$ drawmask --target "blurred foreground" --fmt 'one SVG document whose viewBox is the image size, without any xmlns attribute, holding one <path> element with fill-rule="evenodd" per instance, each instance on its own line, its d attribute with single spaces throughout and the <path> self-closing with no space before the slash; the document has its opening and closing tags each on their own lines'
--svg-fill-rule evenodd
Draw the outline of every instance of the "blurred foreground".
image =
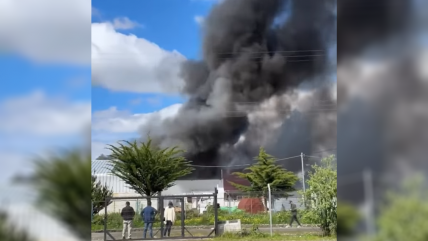
<svg viewBox="0 0 428 241">
<path fill-rule="evenodd" d="M 408 240 L 417 241 L 428 240 L 426 216 L 428 207 L 425 202 L 428 188 L 426 180 L 415 181 L 413 177 L 426 175 L 428 171 L 428 163 L 425 159 L 428 155 L 428 128 L 426 124 L 428 120 L 428 88 L 427 61 L 428 51 L 427 30 L 423 23 L 426 19 L 426 1 L 397 0 L 393 1 L 344 0 L 338 2 L 338 46 L 337 50 L 338 62 L 338 102 L 340 109 L 338 113 L 338 181 L 338 197 L 344 208 L 339 207 L 339 240 L 347 238 L 351 240 L 367 238 L 380 241 Z"/>
</svg>

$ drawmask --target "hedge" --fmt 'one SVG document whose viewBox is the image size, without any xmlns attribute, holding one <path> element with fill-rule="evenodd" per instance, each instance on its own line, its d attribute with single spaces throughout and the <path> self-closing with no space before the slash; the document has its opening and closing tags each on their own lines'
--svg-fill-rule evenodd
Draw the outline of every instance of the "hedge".
<svg viewBox="0 0 428 241">
<path fill-rule="evenodd" d="M 242 224 L 253 224 L 258 225 L 269 224 L 269 213 L 252 214 L 244 212 L 230 212 L 219 209 L 218 216 L 219 221 L 233 220 L 240 219 Z M 196 211 L 187 211 L 187 216 L 185 220 L 185 226 L 207 226 L 214 225 L 214 214 L 211 212 L 203 214 L 200 214 Z M 122 229 L 122 219 L 119 213 L 109 213 L 107 220 L 107 229 Z M 290 221 L 291 215 L 290 211 L 280 211 L 272 214 L 272 224 L 286 224 Z M 314 214 L 310 211 L 299 211 L 299 221 L 303 224 L 315 224 L 311 221 Z M 95 215 L 92 224 L 92 231 L 103 229 L 103 215 Z M 139 215 L 136 215 L 134 219 L 133 226 L 135 228 L 143 227 L 144 225 Z M 175 225 L 180 225 L 181 213 L 177 213 Z M 155 219 L 154 226 L 160 226 L 160 219 L 158 214 Z"/>
</svg>

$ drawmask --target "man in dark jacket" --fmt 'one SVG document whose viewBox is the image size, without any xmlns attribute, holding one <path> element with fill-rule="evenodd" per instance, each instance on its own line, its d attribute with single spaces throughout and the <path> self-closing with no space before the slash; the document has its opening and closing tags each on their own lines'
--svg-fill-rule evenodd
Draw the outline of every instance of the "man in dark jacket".
<svg viewBox="0 0 428 241">
<path fill-rule="evenodd" d="M 128 239 L 131 239 L 131 233 L 132 225 L 132 221 L 135 215 L 135 212 L 133 208 L 131 207 L 129 202 L 126 202 L 126 206 L 121 210 L 121 216 L 123 219 L 123 224 L 122 239 L 125 239 L 125 234 L 127 229 L 128 235 Z"/>
<path fill-rule="evenodd" d="M 144 223 L 144 228 L 143 239 L 145 239 L 146 238 L 147 230 L 150 230 L 150 237 L 153 238 L 153 230 L 152 228 L 156 213 L 156 209 L 155 209 L 151 206 L 151 202 L 149 201 L 147 205 L 141 212 L 141 217 Z"/>
<path fill-rule="evenodd" d="M 290 200 L 289 202 L 290 204 L 291 215 L 292 214 L 290 222 L 288 227 L 291 227 L 293 222 L 296 221 L 298 225 L 298 228 L 302 227 L 301 226 L 300 222 L 298 221 L 297 214 L 297 208 L 295 204 Z"/>
</svg>

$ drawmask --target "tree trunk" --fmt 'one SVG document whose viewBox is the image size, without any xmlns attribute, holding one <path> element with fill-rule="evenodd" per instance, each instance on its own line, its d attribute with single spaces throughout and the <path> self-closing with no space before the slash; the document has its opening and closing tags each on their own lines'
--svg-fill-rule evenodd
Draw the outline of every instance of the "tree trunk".
<svg viewBox="0 0 428 241">
<path fill-rule="evenodd" d="M 268 199 L 267 198 L 263 196 L 263 198 L 262 196 L 263 202 L 265 206 L 265 211 L 268 211 L 268 204 L 267 206 L 268 202 Z"/>
<path fill-rule="evenodd" d="M 161 206 L 160 205 L 161 201 L 160 198 L 158 198 L 157 207 L 158 212 L 163 211 L 161 210 L 160 209 Z M 162 192 L 160 192 L 159 191 L 158 196 L 161 196 L 162 194 Z"/>
</svg>

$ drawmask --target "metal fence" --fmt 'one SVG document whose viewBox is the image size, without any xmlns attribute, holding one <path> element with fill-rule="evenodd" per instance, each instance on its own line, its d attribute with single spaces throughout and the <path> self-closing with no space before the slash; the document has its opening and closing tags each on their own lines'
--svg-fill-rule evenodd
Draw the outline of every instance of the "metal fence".
<svg viewBox="0 0 428 241">
<path fill-rule="evenodd" d="M 291 217 L 290 210 L 290 200 L 299 208 L 303 211 L 303 205 L 301 205 L 301 196 L 296 193 L 290 195 L 283 192 L 279 193 L 272 193 L 272 206 L 266 197 L 266 193 L 253 193 L 231 192 L 224 193 L 220 189 L 220 192 L 208 194 L 191 194 L 167 196 L 160 196 L 150 197 L 151 205 L 157 210 L 162 210 L 171 202 L 175 209 L 176 219 L 171 229 L 171 238 L 197 238 L 213 236 L 218 233 L 218 224 L 230 220 L 241 220 L 242 225 L 242 229 L 251 229 L 255 225 L 259 227 L 259 231 L 264 232 L 269 232 L 270 222 L 269 211 L 272 207 L 272 224 L 276 227 L 276 231 L 289 223 Z M 111 203 L 107 208 L 100 211 L 93 219 L 92 228 L 94 235 L 105 240 L 117 240 L 122 238 L 123 222 L 120 213 L 128 201 L 136 213 L 133 222 L 131 232 L 131 237 L 135 240 L 142 239 L 144 235 L 144 223 L 140 214 L 143 209 L 147 206 L 148 198 L 134 195 L 134 197 L 115 197 L 111 199 Z M 163 220 L 163 211 L 158 212 L 153 227 L 154 238 L 163 238 L 165 235 L 165 223 L 161 221 Z M 146 238 L 150 239 L 150 234 L 148 230 Z"/>
<path fill-rule="evenodd" d="M 218 234 L 218 221 L 217 216 L 218 206 L 213 204 L 217 203 L 217 189 L 214 193 L 208 194 L 192 194 L 182 195 L 146 197 L 142 196 L 126 197 L 113 197 L 109 198 L 110 205 L 94 216 L 92 222 L 92 229 L 95 233 L 92 236 L 102 236 L 103 240 L 120 240 L 125 236 L 126 238 L 130 237 L 134 240 L 151 239 L 157 239 L 166 237 L 173 238 L 204 238 L 214 236 Z M 121 216 L 121 211 L 125 206 L 128 201 L 133 208 L 136 214 L 131 222 L 130 236 L 129 237 L 127 226 L 128 224 L 124 222 Z M 143 219 L 142 215 L 142 211 L 147 207 L 149 202 L 156 211 L 152 225 L 152 238 L 150 229 Z M 173 206 L 176 217 L 168 233 L 164 212 L 170 202 Z"/>
</svg>

